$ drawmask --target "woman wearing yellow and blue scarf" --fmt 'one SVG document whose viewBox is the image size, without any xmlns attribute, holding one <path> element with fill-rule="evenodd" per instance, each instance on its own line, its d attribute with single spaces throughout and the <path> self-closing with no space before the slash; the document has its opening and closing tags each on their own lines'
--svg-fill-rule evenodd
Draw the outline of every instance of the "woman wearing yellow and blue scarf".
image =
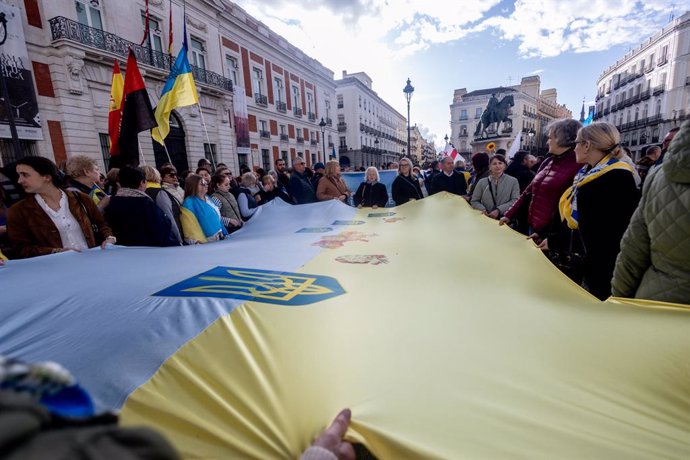
<svg viewBox="0 0 690 460">
<path fill-rule="evenodd" d="M 616 257 L 620 249 L 620 241 L 639 200 L 639 193 L 634 180 L 631 167 L 619 159 L 623 152 L 620 143 L 620 134 L 614 125 L 604 122 L 596 122 L 580 129 L 576 139 L 575 153 L 577 162 L 584 165 L 574 178 L 573 184 L 562 196 L 559 203 L 560 216 L 563 222 L 561 231 L 551 235 L 539 245 L 540 249 L 562 251 L 568 249 L 573 232 L 579 232 L 581 238 L 575 236 L 574 240 L 583 246 L 584 260 L 583 287 L 603 301 L 611 295 L 611 283 Z"/>
</svg>

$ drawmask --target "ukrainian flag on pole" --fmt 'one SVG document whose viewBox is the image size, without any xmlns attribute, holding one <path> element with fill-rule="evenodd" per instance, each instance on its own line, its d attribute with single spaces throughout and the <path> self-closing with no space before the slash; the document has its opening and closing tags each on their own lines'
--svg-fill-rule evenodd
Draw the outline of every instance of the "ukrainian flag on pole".
<svg viewBox="0 0 690 460">
<path fill-rule="evenodd" d="M 187 56 L 187 46 L 186 29 L 182 48 L 172 68 L 161 95 L 161 97 L 155 110 L 155 118 L 158 123 L 158 127 L 152 130 L 152 136 L 155 141 L 162 145 L 170 130 L 169 121 L 170 114 L 175 108 L 198 104 L 198 96 L 194 82 L 191 68 Z"/>
</svg>

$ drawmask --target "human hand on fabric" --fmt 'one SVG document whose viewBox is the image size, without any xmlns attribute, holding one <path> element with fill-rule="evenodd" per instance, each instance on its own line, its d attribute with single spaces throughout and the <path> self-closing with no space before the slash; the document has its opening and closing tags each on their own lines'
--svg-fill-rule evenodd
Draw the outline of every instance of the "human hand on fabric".
<svg viewBox="0 0 690 460">
<path fill-rule="evenodd" d="M 379 206 L 375 204 L 371 207 L 374 209 L 377 209 L 378 207 Z"/>
<path fill-rule="evenodd" d="M 101 245 L 101 249 L 105 249 L 108 244 L 115 244 L 117 240 L 116 241 L 116 237 L 112 236 L 108 236 L 103 242 Z"/>
<path fill-rule="evenodd" d="M 343 409 L 336 417 L 329 427 L 319 435 L 313 443 L 312 447 L 324 449 L 335 455 L 340 460 L 355 460 L 355 455 L 354 448 L 350 443 L 342 440 L 348 428 L 351 417 L 351 413 L 350 409 Z M 308 448 L 302 456 L 302 460 L 310 458 L 310 453 Z"/>
<path fill-rule="evenodd" d="M 496 209 L 487 214 L 487 216 L 493 219 L 497 219 L 499 215 L 499 210 Z"/>
<path fill-rule="evenodd" d="M 345 201 L 347 199 L 347 195 L 343 195 L 345 194 L 341 195 L 337 198 L 341 201 Z"/>
<path fill-rule="evenodd" d="M 506 224 L 510 224 L 510 219 L 509 219 L 506 217 L 502 217 L 499 221 L 499 226 L 506 225 Z"/>
<path fill-rule="evenodd" d="M 230 217 L 229 222 L 233 227 L 239 227 L 243 224 L 241 222 L 236 219 Z"/>
<path fill-rule="evenodd" d="M 548 243 L 548 239 L 545 239 L 538 243 L 538 248 L 542 250 L 543 251 L 548 251 L 549 249 Z"/>
<path fill-rule="evenodd" d="M 359 209 L 363 208 L 362 207 L 362 204 L 360 204 L 356 207 Z"/>
</svg>

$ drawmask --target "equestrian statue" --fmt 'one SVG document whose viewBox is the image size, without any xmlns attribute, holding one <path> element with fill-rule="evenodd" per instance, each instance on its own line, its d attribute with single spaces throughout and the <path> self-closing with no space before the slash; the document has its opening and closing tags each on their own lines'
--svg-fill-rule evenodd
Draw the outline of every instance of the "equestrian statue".
<svg viewBox="0 0 690 460">
<path fill-rule="evenodd" d="M 492 96 L 487 105 L 487 107 L 482 114 L 480 122 L 478 124 L 474 134 L 475 138 L 480 137 L 485 137 L 487 128 L 493 123 L 496 123 L 495 132 L 498 133 L 500 124 L 508 122 L 512 125 L 512 119 L 508 117 L 510 108 L 514 106 L 514 100 L 513 95 L 504 96 L 499 102 L 494 93 Z"/>
</svg>

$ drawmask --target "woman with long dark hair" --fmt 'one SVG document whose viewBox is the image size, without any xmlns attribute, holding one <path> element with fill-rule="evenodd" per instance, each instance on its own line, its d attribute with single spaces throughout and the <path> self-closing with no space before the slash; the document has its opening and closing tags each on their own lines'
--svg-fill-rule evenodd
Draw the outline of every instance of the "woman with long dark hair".
<svg viewBox="0 0 690 460">
<path fill-rule="evenodd" d="M 9 209 L 7 225 L 10 243 L 16 256 L 20 258 L 26 258 L 68 251 L 81 251 L 100 245 L 103 249 L 108 243 L 115 244 L 116 240 L 95 203 L 87 194 L 75 191 L 65 192 L 62 188 L 62 178 L 55 164 L 47 158 L 35 156 L 27 156 L 16 162 L 16 170 L 19 177 L 18 182 L 29 196 Z"/>
</svg>

